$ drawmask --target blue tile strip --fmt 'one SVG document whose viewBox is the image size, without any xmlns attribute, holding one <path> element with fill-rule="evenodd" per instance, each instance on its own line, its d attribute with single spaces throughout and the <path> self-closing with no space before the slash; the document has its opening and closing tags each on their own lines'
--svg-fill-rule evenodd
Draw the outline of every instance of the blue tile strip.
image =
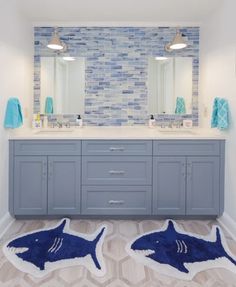
<svg viewBox="0 0 236 287">
<path fill-rule="evenodd" d="M 174 121 L 180 119 L 192 119 L 195 126 L 198 125 L 198 88 L 199 66 L 199 27 L 181 27 L 181 32 L 187 36 L 189 45 L 186 49 L 169 53 L 164 50 L 164 46 L 173 39 L 177 29 L 171 27 L 58 27 L 60 38 L 67 44 L 69 56 L 86 57 L 86 83 L 85 112 L 83 116 L 85 125 L 96 125 L 100 126 L 109 125 L 141 125 L 146 124 L 149 117 L 147 108 L 148 104 L 147 78 L 148 62 L 148 56 L 180 56 L 193 58 L 193 88 L 192 111 L 192 115 L 154 115 L 158 122 L 169 121 Z M 54 28 L 50 27 L 35 27 L 34 30 L 34 98 L 34 113 L 40 112 L 40 56 L 49 57 L 55 54 L 46 47 Z M 73 123 L 75 120 L 75 115 L 65 115 L 64 117 Z M 55 120 L 57 116 L 51 116 L 50 121 Z"/>
</svg>

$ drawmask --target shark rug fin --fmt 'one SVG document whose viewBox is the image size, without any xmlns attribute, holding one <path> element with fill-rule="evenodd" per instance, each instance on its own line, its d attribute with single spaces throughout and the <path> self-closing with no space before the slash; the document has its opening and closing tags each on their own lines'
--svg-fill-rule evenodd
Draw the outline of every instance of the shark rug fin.
<svg viewBox="0 0 236 287">
<path fill-rule="evenodd" d="M 65 227 L 68 223 L 69 219 L 65 219 L 67 218 L 64 219 L 60 222 L 58 226 L 56 226 L 54 230 L 58 232 L 59 233 L 63 233 Z"/>
<path fill-rule="evenodd" d="M 168 223 L 166 231 L 169 233 L 174 232 L 172 233 L 176 233 L 176 232 L 173 221 L 171 220 L 169 220 Z"/>
<path fill-rule="evenodd" d="M 97 268 L 100 270 L 101 270 L 101 267 L 98 261 L 96 252 L 97 246 L 101 237 L 102 237 L 106 228 L 104 227 L 102 227 L 102 228 L 99 232 L 95 239 L 92 241 L 93 249 L 91 253 L 91 256 L 93 260 L 96 267 Z"/>
</svg>

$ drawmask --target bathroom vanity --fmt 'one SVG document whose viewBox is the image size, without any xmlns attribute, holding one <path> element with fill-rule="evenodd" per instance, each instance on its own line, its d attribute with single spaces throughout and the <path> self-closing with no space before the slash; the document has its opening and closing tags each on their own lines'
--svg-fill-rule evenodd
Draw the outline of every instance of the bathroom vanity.
<svg viewBox="0 0 236 287">
<path fill-rule="evenodd" d="M 224 154 L 225 140 L 218 138 L 195 138 L 191 137 L 183 138 L 154 136 L 154 131 L 149 131 L 141 137 L 132 138 L 132 135 L 127 138 L 117 136 L 113 139 L 96 136 L 85 136 L 86 132 L 70 139 L 43 137 L 10 138 L 10 213 L 15 216 L 52 215 L 69 215 L 92 216 L 113 215 L 152 216 L 218 216 L 222 214 L 224 203 Z"/>
</svg>

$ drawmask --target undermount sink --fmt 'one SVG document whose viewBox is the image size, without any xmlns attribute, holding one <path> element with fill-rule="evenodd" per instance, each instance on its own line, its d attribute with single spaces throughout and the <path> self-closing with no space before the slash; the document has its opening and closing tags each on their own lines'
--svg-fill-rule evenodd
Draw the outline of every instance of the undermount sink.
<svg viewBox="0 0 236 287">
<path fill-rule="evenodd" d="M 38 131 L 34 132 L 37 134 L 43 134 L 56 133 L 60 133 L 58 134 L 65 133 L 70 133 L 74 131 L 74 129 L 68 128 L 51 128 L 47 129 L 42 129 Z"/>
<path fill-rule="evenodd" d="M 187 134 L 191 135 L 196 134 L 196 131 L 195 131 L 191 129 L 174 128 L 173 128 L 159 128 L 158 131 L 162 133 L 171 134 Z"/>
</svg>

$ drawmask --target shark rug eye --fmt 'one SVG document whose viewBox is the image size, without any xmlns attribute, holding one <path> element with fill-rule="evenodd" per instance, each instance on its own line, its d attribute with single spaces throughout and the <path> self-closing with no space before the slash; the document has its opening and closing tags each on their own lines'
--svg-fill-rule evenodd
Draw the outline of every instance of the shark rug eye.
<svg viewBox="0 0 236 287">
<path fill-rule="evenodd" d="M 236 264 L 235 255 L 232 254 L 227 246 L 223 235 L 219 227 L 213 227 L 210 235 L 206 236 L 202 236 L 195 234 L 188 233 L 180 229 L 174 221 L 168 220 L 170 221 L 166 221 L 162 229 L 147 233 L 136 238 L 126 246 L 126 250 L 131 257 L 158 272 L 166 275 L 185 280 L 191 280 L 198 272 L 213 268 L 225 268 L 235 273 L 236 273 Z"/>
<path fill-rule="evenodd" d="M 30 233 L 24 234 L 6 243 L 3 248 L 3 251 L 8 260 L 17 268 L 22 271 L 30 274 L 36 277 L 40 277 L 44 276 L 50 272 L 57 269 L 70 266 L 81 265 L 85 266 L 90 272 L 97 276 L 104 276 L 106 271 L 106 270 L 102 253 L 102 246 L 106 232 L 106 226 L 102 226 L 93 234 L 81 234 L 69 229 L 69 219 L 63 219 L 58 225 L 50 229 L 38 230 Z"/>
</svg>

